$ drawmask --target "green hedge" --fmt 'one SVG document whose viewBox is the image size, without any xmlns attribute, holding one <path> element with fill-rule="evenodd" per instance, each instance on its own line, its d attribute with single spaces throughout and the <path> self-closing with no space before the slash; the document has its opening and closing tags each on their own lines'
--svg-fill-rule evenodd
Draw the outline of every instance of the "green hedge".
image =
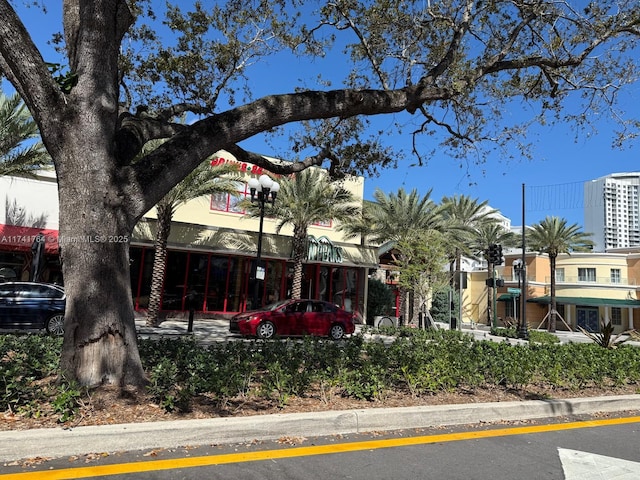
<svg viewBox="0 0 640 480">
<path fill-rule="evenodd" d="M 167 410 L 187 410 L 198 397 L 222 406 L 232 401 L 254 398 L 263 399 L 284 406 L 292 396 L 305 396 L 317 391 L 366 400 L 382 399 L 391 392 L 400 391 L 419 396 L 485 387 L 530 390 L 553 387 L 578 391 L 591 387 L 605 388 L 626 385 L 637 385 L 640 380 L 640 348 L 624 345 L 614 349 L 604 349 L 595 344 L 582 343 L 562 345 L 543 343 L 511 345 L 507 342 L 475 341 L 472 336 L 457 331 L 404 329 L 390 343 L 366 342 L 360 334 L 340 342 L 308 337 L 301 340 L 280 340 L 218 343 L 201 347 L 192 339 L 139 340 L 141 359 L 150 379 L 149 394 Z M 63 419 L 72 417 L 85 392 L 71 384 L 59 382 L 49 389 L 40 388 L 39 381 L 57 373 L 61 341 L 53 337 L 34 335 L 0 335 L 0 409 L 37 415 L 41 402 L 49 402 Z"/>
</svg>

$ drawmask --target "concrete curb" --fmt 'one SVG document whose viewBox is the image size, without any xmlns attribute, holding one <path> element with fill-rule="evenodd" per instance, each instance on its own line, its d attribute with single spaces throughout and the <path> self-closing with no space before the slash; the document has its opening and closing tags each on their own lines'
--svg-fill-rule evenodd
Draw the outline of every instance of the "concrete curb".
<svg viewBox="0 0 640 480">
<path fill-rule="evenodd" d="M 110 452 L 249 442 L 255 440 L 271 440 L 286 436 L 308 437 L 442 426 L 543 418 L 571 415 L 640 410 L 640 395 L 623 395 L 619 396 L 555 400 L 545 400 L 373 409 L 366 409 L 239 417 L 79 427 L 70 429 L 40 429 L 24 431 L 0 431 L 0 462 L 39 457 L 54 458 L 98 452 Z"/>
</svg>

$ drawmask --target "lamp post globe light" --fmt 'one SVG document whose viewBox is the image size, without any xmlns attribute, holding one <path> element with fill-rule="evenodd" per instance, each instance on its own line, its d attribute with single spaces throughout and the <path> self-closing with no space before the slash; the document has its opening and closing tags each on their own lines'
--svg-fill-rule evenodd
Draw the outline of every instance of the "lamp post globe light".
<svg viewBox="0 0 640 480">
<path fill-rule="evenodd" d="M 261 265 L 262 243 L 265 206 L 268 203 L 275 205 L 277 194 L 280 188 L 279 184 L 266 175 L 261 175 L 258 179 L 254 178 L 249 179 L 247 183 L 250 190 L 250 199 L 252 203 L 257 203 L 259 211 L 259 227 L 256 258 L 254 273 L 254 291 L 251 309 L 255 309 L 260 307 L 260 296 L 259 292 L 260 280 L 264 280 L 265 276 L 265 270 Z"/>
</svg>

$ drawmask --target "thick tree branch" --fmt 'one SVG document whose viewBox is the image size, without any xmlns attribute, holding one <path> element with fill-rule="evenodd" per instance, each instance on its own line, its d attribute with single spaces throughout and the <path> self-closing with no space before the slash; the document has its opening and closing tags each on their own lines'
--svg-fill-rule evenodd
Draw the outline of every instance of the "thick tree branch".
<svg viewBox="0 0 640 480">
<path fill-rule="evenodd" d="M 415 111 L 422 103 L 453 97 L 453 93 L 445 88 L 409 88 L 390 91 L 374 90 L 338 90 L 326 92 L 313 91 L 282 95 L 268 96 L 251 103 L 205 119 L 191 125 L 132 166 L 145 197 L 144 208 L 140 215 L 150 208 L 174 185 L 208 156 L 220 149 L 228 147 L 259 133 L 284 124 L 313 119 L 354 116 L 364 114 L 396 113 L 405 110 Z M 295 170 L 291 166 L 283 168 L 282 173 L 291 173 Z"/>
<path fill-rule="evenodd" d="M 56 134 L 62 127 L 59 115 L 65 111 L 64 96 L 53 79 L 43 59 L 24 26 L 7 0 L 0 0 L 0 65 L 3 72 L 12 83 L 28 107 L 42 131 L 55 129 L 52 134 Z"/>
<path fill-rule="evenodd" d="M 138 109 L 135 115 L 125 112 L 120 115 L 118 128 L 115 136 L 116 156 L 120 165 L 127 165 L 141 152 L 144 144 L 151 140 L 169 138 L 182 131 L 187 127 L 183 124 L 169 123 L 149 116 L 144 109 Z"/>
<path fill-rule="evenodd" d="M 236 144 L 225 146 L 225 150 L 233 155 L 240 161 L 247 162 L 263 168 L 274 174 L 281 174 L 285 175 L 302 171 L 312 166 L 320 166 L 327 155 L 317 155 L 298 162 L 292 162 L 288 161 L 280 162 L 274 162 L 270 160 L 262 155 L 244 150 Z"/>
</svg>

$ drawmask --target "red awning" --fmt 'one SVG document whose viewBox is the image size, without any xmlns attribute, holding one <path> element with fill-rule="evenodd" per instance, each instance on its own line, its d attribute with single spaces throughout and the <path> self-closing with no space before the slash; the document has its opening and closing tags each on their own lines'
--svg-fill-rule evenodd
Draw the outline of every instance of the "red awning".
<svg viewBox="0 0 640 480">
<path fill-rule="evenodd" d="M 44 229 L 0 224 L 0 250 L 9 251 L 31 251 L 32 246 L 36 239 L 40 241 L 44 241 L 46 254 L 58 254 L 58 230 Z M 38 237 L 39 233 L 43 236 Z"/>
</svg>

